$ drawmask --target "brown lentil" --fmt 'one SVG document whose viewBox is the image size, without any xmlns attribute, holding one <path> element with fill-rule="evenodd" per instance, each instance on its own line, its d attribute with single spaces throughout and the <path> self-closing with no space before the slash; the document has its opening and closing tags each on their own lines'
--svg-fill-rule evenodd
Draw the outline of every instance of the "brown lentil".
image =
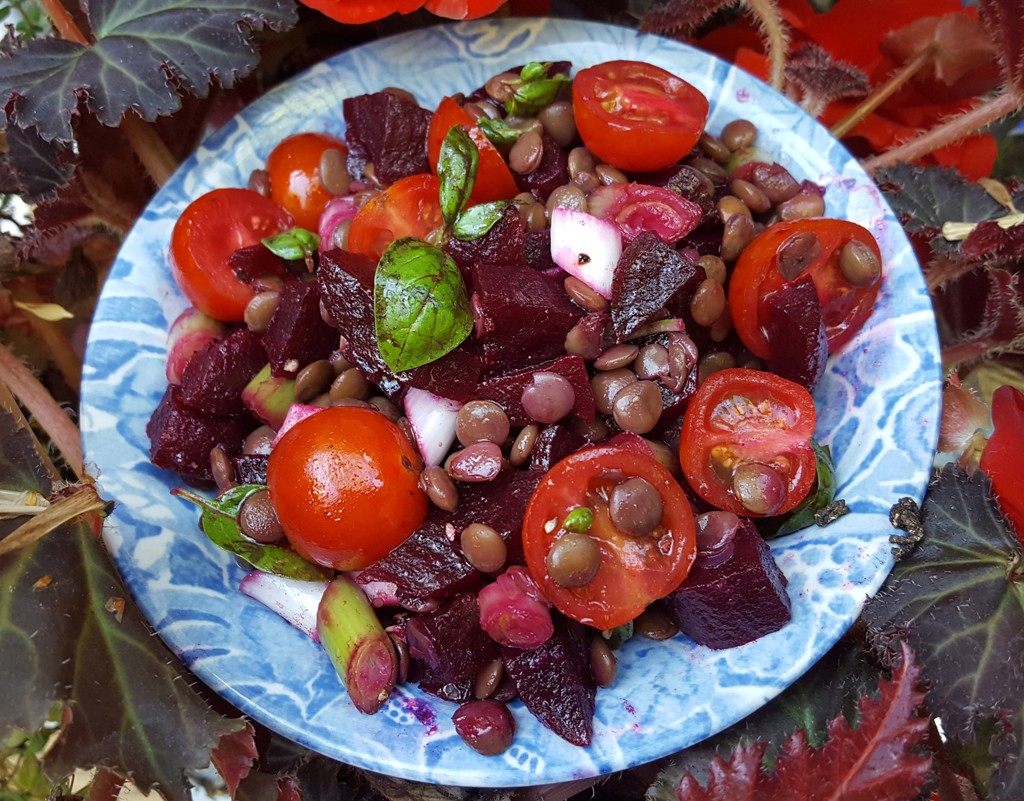
<svg viewBox="0 0 1024 801">
<path fill-rule="evenodd" d="M 552 372 L 538 371 L 533 374 L 531 381 L 522 390 L 521 401 L 524 411 L 537 423 L 552 424 L 561 420 L 573 410 L 576 402 L 576 396 L 572 384 L 563 376 Z"/>
<path fill-rule="evenodd" d="M 531 193 L 525 192 L 517 194 L 515 198 L 520 215 L 529 231 L 540 231 L 547 229 L 547 224 L 544 205 L 539 202 Z"/>
<path fill-rule="evenodd" d="M 210 462 L 211 472 L 218 491 L 222 492 L 235 486 L 233 462 L 221 446 L 216 446 L 211 450 L 210 457 Z"/>
<path fill-rule="evenodd" d="M 669 375 L 669 352 L 666 346 L 656 343 L 649 343 L 639 350 L 633 365 L 633 369 L 639 379 L 649 380 Z"/>
<path fill-rule="evenodd" d="M 772 515 L 783 505 L 787 495 L 786 483 L 776 470 L 768 465 L 756 462 L 746 462 L 739 465 L 732 474 L 732 491 L 743 507 L 752 513 L 760 515 Z"/>
<path fill-rule="evenodd" d="M 418 100 L 413 93 L 401 87 L 389 86 L 381 90 L 381 91 L 402 99 L 418 104 Z"/>
<path fill-rule="evenodd" d="M 352 367 L 345 370 L 336 377 L 329 388 L 329 396 L 332 402 L 342 399 L 353 399 L 364 400 L 370 396 L 370 386 L 358 368 Z"/>
<path fill-rule="evenodd" d="M 459 498 L 457 488 L 449 475 L 439 466 L 429 466 L 420 473 L 419 486 L 427 495 L 433 505 L 444 511 L 451 513 L 457 509 Z"/>
<path fill-rule="evenodd" d="M 261 425 L 248 434 L 243 441 L 242 449 L 242 453 L 250 455 L 267 455 L 270 453 L 272 442 L 276 435 L 275 430 L 266 425 Z"/>
<path fill-rule="evenodd" d="M 481 668 L 474 683 L 474 697 L 482 700 L 491 697 L 499 686 L 504 675 L 504 666 L 503 661 L 500 657 L 493 660 Z"/>
<path fill-rule="evenodd" d="M 250 174 L 247 186 L 248 189 L 266 197 L 270 195 L 270 183 L 269 172 L 264 169 L 255 169 Z"/>
<path fill-rule="evenodd" d="M 720 370 L 735 367 L 736 362 L 735 358 L 732 354 L 725 351 L 714 351 L 703 355 L 698 362 L 698 384 L 702 384 L 705 379 L 710 375 Z"/>
<path fill-rule="evenodd" d="M 697 261 L 697 264 L 705 269 L 706 277 L 719 283 L 724 285 L 727 277 L 727 269 L 725 263 L 719 256 L 709 254 L 701 256 Z"/>
<path fill-rule="evenodd" d="M 766 169 L 753 174 L 753 183 L 764 192 L 773 203 L 778 204 L 790 199 L 799 192 L 800 185 L 784 166 L 777 164 L 769 164 Z"/>
<path fill-rule="evenodd" d="M 600 549 L 591 537 L 583 532 L 563 532 L 553 543 L 545 560 L 547 570 L 553 582 L 560 587 L 577 588 L 585 586 L 591 582 L 600 567 L 601 559 Z"/>
<path fill-rule="evenodd" d="M 752 241 L 756 234 L 752 218 L 738 213 L 725 221 L 722 237 L 721 258 L 727 262 L 735 261 L 746 246 Z"/>
<path fill-rule="evenodd" d="M 327 192 L 335 196 L 349 195 L 351 181 L 347 165 L 347 155 L 338 148 L 327 148 L 321 155 L 319 166 L 320 183 Z"/>
<path fill-rule="evenodd" d="M 632 477 L 616 485 L 610 495 L 608 505 L 610 519 L 618 530 L 635 537 L 646 537 L 656 530 L 662 520 L 664 505 L 660 494 L 651 483 L 641 477 Z"/>
<path fill-rule="evenodd" d="M 597 410 L 602 414 L 612 414 L 614 401 L 619 392 L 638 379 L 634 372 L 626 368 L 621 369 L 598 373 L 591 380 L 591 385 Z"/>
<path fill-rule="evenodd" d="M 592 674 L 597 685 L 603 688 L 611 686 L 614 682 L 617 670 L 617 660 L 611 648 L 602 636 L 598 635 L 592 638 L 590 648 L 590 665 Z"/>
<path fill-rule="evenodd" d="M 728 180 L 728 175 L 724 167 L 720 164 L 710 159 L 697 156 L 692 158 L 687 161 L 688 165 L 698 170 L 702 173 L 715 185 L 724 185 Z"/>
<path fill-rule="evenodd" d="M 856 239 L 852 239 L 840 249 L 839 262 L 840 270 L 848 282 L 856 287 L 865 287 L 872 286 L 880 279 L 882 266 L 874 250 L 864 243 Z"/>
<path fill-rule="evenodd" d="M 459 410 L 456 421 L 456 436 L 461 444 L 465 446 L 482 441 L 487 441 L 501 445 L 509 435 L 510 427 L 508 416 L 502 407 L 493 401 L 485 400 L 475 400 L 465 403 Z"/>
<path fill-rule="evenodd" d="M 328 359 L 336 376 L 347 370 L 354 366 L 343 354 L 340 350 L 332 352 Z"/>
<path fill-rule="evenodd" d="M 731 156 L 731 151 L 721 139 L 712 135 L 705 131 L 701 136 L 698 142 L 698 146 L 705 155 L 717 163 L 722 164 L 726 163 Z"/>
<path fill-rule="evenodd" d="M 548 198 L 546 204 L 546 210 L 549 215 L 556 208 L 566 208 L 586 212 L 588 208 L 586 195 L 579 187 L 572 184 L 568 184 L 554 188 Z"/>
<path fill-rule="evenodd" d="M 721 221 L 724 223 L 734 216 L 743 215 L 747 217 L 751 217 L 751 212 L 744 202 L 734 195 L 725 195 L 717 202 L 717 207 Z"/>
<path fill-rule="evenodd" d="M 543 142 L 540 134 L 534 131 L 528 131 L 520 135 L 509 151 L 508 166 L 514 172 L 521 175 L 529 174 L 536 170 L 541 162 L 543 155 Z"/>
<path fill-rule="evenodd" d="M 564 279 L 563 286 L 570 299 L 582 308 L 591 312 L 607 312 L 610 307 L 610 302 L 584 282 L 571 274 Z"/>
<path fill-rule="evenodd" d="M 529 459 L 538 436 L 540 432 L 540 426 L 534 424 L 530 424 L 522 428 L 514 440 L 510 452 L 510 464 L 514 467 L 521 467 L 526 464 Z"/>
<path fill-rule="evenodd" d="M 709 326 L 717 320 L 726 309 L 727 303 L 726 295 L 722 284 L 708 278 L 699 284 L 691 300 L 690 307 L 690 312 L 697 324 L 703 326 Z"/>
<path fill-rule="evenodd" d="M 520 76 L 513 72 L 504 72 L 491 77 L 486 83 L 484 89 L 488 96 L 499 103 L 503 104 L 511 98 L 515 92 L 515 88 L 511 85 L 520 82 Z"/>
<path fill-rule="evenodd" d="M 537 118 L 543 126 L 546 133 L 550 136 L 563 148 L 569 145 L 578 136 L 571 102 L 564 100 L 556 100 L 544 108 L 538 113 Z"/>
<path fill-rule="evenodd" d="M 708 328 L 709 336 L 711 340 L 717 343 L 723 342 L 729 335 L 732 330 L 733 326 L 730 312 L 727 306 L 722 313 Z"/>
<path fill-rule="evenodd" d="M 584 317 L 568 332 L 564 343 L 564 347 L 567 354 L 579 356 L 587 361 L 592 361 L 600 355 L 603 343 L 603 338 L 600 332 L 590 325 L 588 320 Z"/>
<path fill-rule="evenodd" d="M 389 399 L 383 396 L 377 395 L 369 398 L 368 403 L 386 417 L 392 423 L 396 422 L 402 415 L 402 410 L 393 402 Z"/>
<path fill-rule="evenodd" d="M 597 163 L 592 153 L 585 147 L 581 146 L 572 149 L 569 153 L 567 159 L 567 167 L 569 176 L 574 179 L 580 173 L 596 174 L 596 169 Z"/>
<path fill-rule="evenodd" d="M 616 422 L 624 430 L 639 434 L 647 433 L 657 425 L 663 409 L 661 391 L 654 382 L 646 380 L 638 380 L 629 384 L 616 395 L 613 402 L 613 415 Z"/>
<path fill-rule="evenodd" d="M 720 137 L 723 143 L 732 151 L 737 151 L 753 144 L 757 135 L 757 129 L 755 125 L 746 119 L 736 119 L 725 125 L 721 132 Z"/>
<path fill-rule="evenodd" d="M 284 287 L 284 281 L 282 277 L 275 274 L 266 273 L 256 276 L 250 283 L 251 288 L 256 292 L 262 292 L 267 291 L 280 292 Z"/>
<path fill-rule="evenodd" d="M 304 403 L 327 390 L 335 376 L 332 366 L 326 358 L 312 362 L 301 369 L 296 375 L 294 387 L 295 400 L 300 403 Z"/>
<path fill-rule="evenodd" d="M 678 627 L 660 607 L 649 607 L 634 620 L 634 633 L 639 636 L 658 641 L 666 640 L 678 633 Z"/>
<path fill-rule="evenodd" d="M 594 368 L 600 371 L 609 371 L 629 366 L 636 358 L 639 352 L 639 347 L 630 343 L 622 343 L 613 346 L 603 351 L 593 364 Z"/>
<path fill-rule="evenodd" d="M 752 211 L 756 213 L 762 213 L 767 211 L 771 208 L 772 204 L 770 200 L 761 189 L 746 180 L 740 179 L 735 179 L 730 182 L 729 187 L 731 193 L 738 198 Z"/>
<path fill-rule="evenodd" d="M 595 173 L 581 172 L 571 179 L 571 183 L 579 188 L 586 194 L 588 194 L 601 185 L 599 180 Z"/>
<path fill-rule="evenodd" d="M 602 185 L 608 185 L 626 183 L 628 179 L 622 171 L 610 165 L 604 164 L 598 164 L 595 168 L 595 172 Z"/>
<path fill-rule="evenodd" d="M 497 477 L 502 468 L 502 455 L 500 447 L 495 443 L 484 441 L 471 444 L 449 456 L 445 464 L 445 470 L 454 480 L 472 483 L 476 483 L 490 481 Z"/>
<path fill-rule="evenodd" d="M 280 294 L 275 291 L 263 291 L 254 295 L 247 304 L 244 310 L 244 320 L 249 329 L 256 333 L 262 333 L 266 331 L 277 308 L 280 300 Z"/>
<path fill-rule="evenodd" d="M 823 215 L 825 211 L 824 199 L 815 192 L 800 192 L 789 199 L 779 204 L 776 210 L 781 220 L 789 220 L 819 217 Z"/>
<path fill-rule="evenodd" d="M 651 449 L 656 460 L 671 473 L 675 476 L 679 476 L 681 472 L 677 449 L 673 449 L 660 440 L 649 439 L 645 439 L 645 441 Z"/>
<path fill-rule="evenodd" d="M 247 496 L 240 506 L 238 514 L 238 521 L 241 532 L 254 541 L 259 543 L 266 544 L 276 542 L 284 536 L 283 528 L 271 500 L 267 490 L 259 490 Z"/>
<path fill-rule="evenodd" d="M 471 523 L 460 534 L 460 544 L 464 554 L 472 566 L 483 573 L 496 573 L 504 566 L 507 559 L 507 546 L 500 533 L 490 526 L 479 523 Z"/>
<path fill-rule="evenodd" d="M 821 257 L 823 251 L 821 243 L 816 234 L 810 231 L 800 231 L 789 236 L 779 247 L 777 251 L 777 268 L 779 272 L 787 281 L 791 281 L 800 276 L 809 265 Z"/>
</svg>

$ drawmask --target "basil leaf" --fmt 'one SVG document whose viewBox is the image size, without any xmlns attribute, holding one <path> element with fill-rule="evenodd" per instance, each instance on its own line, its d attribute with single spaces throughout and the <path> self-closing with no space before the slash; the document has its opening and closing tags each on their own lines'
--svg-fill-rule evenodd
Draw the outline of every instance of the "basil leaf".
<svg viewBox="0 0 1024 801">
<path fill-rule="evenodd" d="M 197 505 L 203 510 L 200 522 L 203 531 L 212 542 L 223 549 L 241 558 L 259 570 L 295 579 L 322 581 L 326 574 L 323 569 L 309 562 L 290 549 L 281 546 L 256 543 L 243 535 L 237 521 L 238 513 L 243 502 L 254 493 L 266 489 L 264 485 L 249 484 L 231 488 L 216 498 L 209 500 L 187 490 L 177 489 L 172 493 Z"/>
<path fill-rule="evenodd" d="M 812 439 L 811 444 L 816 456 L 816 482 L 808 496 L 796 506 L 775 533 L 776 537 L 795 532 L 815 523 L 814 514 L 834 500 L 836 489 L 836 479 L 834 463 L 829 447 L 820 445 Z"/>
<path fill-rule="evenodd" d="M 442 143 L 438 163 L 437 172 L 440 182 L 440 204 L 446 229 L 451 229 L 458 215 L 465 207 L 469 199 L 476 177 L 479 159 L 479 153 L 473 141 L 461 126 L 456 125 L 451 128 Z"/>
<path fill-rule="evenodd" d="M 504 145 L 514 144 L 525 131 L 525 129 L 515 128 L 511 126 L 502 119 L 493 119 L 486 117 L 481 117 L 477 123 L 478 126 L 492 143 Z"/>
<path fill-rule="evenodd" d="M 383 254 L 376 270 L 374 282 L 374 308 L 377 343 L 382 357 L 391 370 L 398 372 L 412 369 L 434 361 L 455 349 L 472 331 L 473 321 L 466 289 L 461 273 L 452 258 L 440 249 L 420 240 L 406 237 L 394 241 Z"/>
<path fill-rule="evenodd" d="M 511 201 L 502 200 L 479 204 L 471 207 L 459 214 L 453 227 L 452 233 L 459 239 L 469 241 L 479 238 L 485 234 L 500 220 Z"/>
<path fill-rule="evenodd" d="M 570 81 L 568 76 L 560 73 L 547 77 L 551 65 L 532 62 L 524 67 L 520 74 L 521 82 L 515 89 L 514 94 L 504 103 L 507 114 L 519 116 L 531 116 L 536 114 L 554 100 L 562 86 Z"/>
<path fill-rule="evenodd" d="M 533 61 L 526 64 L 520 71 L 520 78 L 524 81 L 533 81 L 546 78 L 548 70 L 551 65 L 535 61 Z"/>
<path fill-rule="evenodd" d="M 262 239 L 262 244 L 277 256 L 289 261 L 303 260 L 311 257 L 319 246 L 320 238 L 317 234 L 302 228 L 295 227 L 286 232 Z"/>
</svg>

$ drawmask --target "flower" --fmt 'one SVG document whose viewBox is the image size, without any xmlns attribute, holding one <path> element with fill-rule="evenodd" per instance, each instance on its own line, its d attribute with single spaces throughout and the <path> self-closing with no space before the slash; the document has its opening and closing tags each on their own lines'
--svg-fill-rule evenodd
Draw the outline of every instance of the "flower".
<svg viewBox="0 0 1024 801">
<path fill-rule="evenodd" d="M 301 0 L 308 6 L 339 22 L 350 24 L 362 24 L 382 19 L 394 13 L 408 14 L 423 8 L 433 14 L 450 19 L 475 19 L 497 11 L 507 0 L 369 0 Z"/>
</svg>

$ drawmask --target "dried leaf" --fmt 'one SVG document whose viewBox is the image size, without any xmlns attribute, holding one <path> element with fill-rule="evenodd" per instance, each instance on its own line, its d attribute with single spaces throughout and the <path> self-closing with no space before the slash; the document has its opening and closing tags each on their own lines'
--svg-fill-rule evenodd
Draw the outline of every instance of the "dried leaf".
<svg viewBox="0 0 1024 801">
<path fill-rule="evenodd" d="M 738 4 L 739 0 L 669 0 L 663 4 L 648 10 L 640 21 L 640 31 L 646 33 L 655 33 L 665 35 L 678 35 L 684 37 L 692 35 L 717 12 Z"/>
<path fill-rule="evenodd" d="M 249 775 L 254 762 L 258 756 L 255 740 L 255 730 L 251 723 L 246 722 L 243 728 L 231 734 L 223 736 L 211 753 L 211 762 L 224 780 L 231 798 L 235 798 L 240 782 Z"/>
<path fill-rule="evenodd" d="M 822 46 L 815 44 L 809 44 L 795 50 L 788 59 L 786 67 L 786 79 L 798 87 L 807 100 L 812 100 L 823 106 L 832 101 L 843 98 L 866 96 L 870 88 L 867 76 L 858 67 L 836 60 Z"/>
<path fill-rule="evenodd" d="M 1024 7 L 1015 0 L 979 0 L 980 18 L 996 47 L 996 54 L 1006 82 L 1020 86 L 1024 80 Z"/>
<path fill-rule="evenodd" d="M 58 304 L 54 303 L 43 303 L 25 302 L 14 300 L 14 306 L 30 313 L 44 320 L 52 322 L 69 319 L 73 319 L 74 315 Z"/>
</svg>

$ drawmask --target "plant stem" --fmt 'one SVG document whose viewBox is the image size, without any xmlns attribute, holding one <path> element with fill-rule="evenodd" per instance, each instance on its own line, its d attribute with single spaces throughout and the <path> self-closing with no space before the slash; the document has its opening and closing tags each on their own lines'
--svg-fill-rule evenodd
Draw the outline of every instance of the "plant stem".
<svg viewBox="0 0 1024 801">
<path fill-rule="evenodd" d="M 103 511 L 108 504 L 97 495 L 94 484 L 83 485 L 73 494 L 61 498 L 17 528 L 0 542 L 0 556 L 34 543 L 55 529 L 85 514 Z"/>
<path fill-rule="evenodd" d="M 940 124 L 895 148 L 862 162 L 862 166 L 870 174 L 881 168 L 888 167 L 900 162 L 910 162 L 957 141 L 1008 115 L 1024 106 L 1024 92 L 1017 86 L 1011 84 L 994 97 L 970 110 Z"/>
<path fill-rule="evenodd" d="M 785 79 L 784 75 L 786 56 L 788 48 L 788 36 L 777 3 L 773 0 L 744 0 L 746 6 L 758 21 L 767 45 L 767 52 L 770 65 L 769 82 L 772 87 L 779 91 L 783 91 Z"/>
<path fill-rule="evenodd" d="M 64 410 L 32 373 L 7 347 L 0 343 L 0 378 L 42 427 L 59 450 L 78 479 L 85 478 L 84 460 L 79 429 L 70 420 Z"/>
<path fill-rule="evenodd" d="M 90 43 L 63 5 L 59 0 L 39 0 L 41 6 L 49 17 L 55 28 L 62 38 L 87 47 Z"/>
<path fill-rule="evenodd" d="M 837 138 L 842 138 L 873 112 L 908 82 L 911 78 L 934 59 L 934 46 L 929 44 L 884 83 L 845 117 L 834 125 L 830 132 Z"/>
</svg>

